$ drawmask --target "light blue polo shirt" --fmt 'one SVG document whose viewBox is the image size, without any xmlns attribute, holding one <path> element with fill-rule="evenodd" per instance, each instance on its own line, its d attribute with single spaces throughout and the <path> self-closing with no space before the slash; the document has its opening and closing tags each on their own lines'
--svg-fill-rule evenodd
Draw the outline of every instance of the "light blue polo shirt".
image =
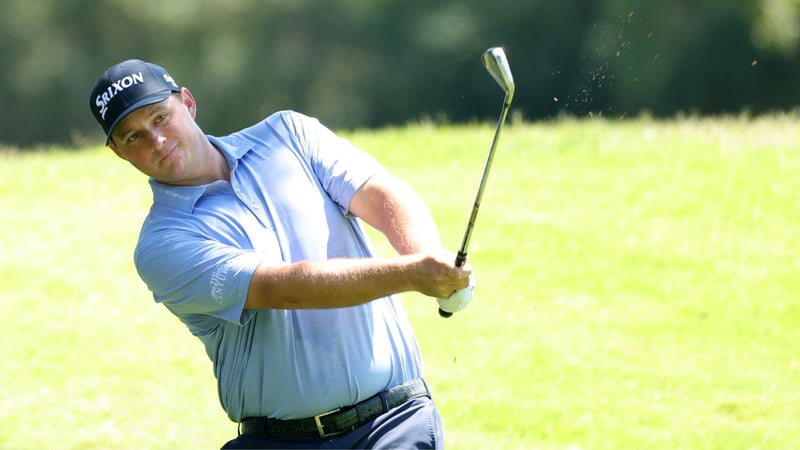
<svg viewBox="0 0 800 450">
<path fill-rule="evenodd" d="M 391 296 L 356 307 L 322 310 L 243 310 L 251 277 L 260 262 L 315 260 L 345 257 L 369 257 L 375 254 L 359 220 L 346 214 L 353 193 L 375 174 L 384 170 L 375 160 L 310 117 L 285 110 L 235 134 L 209 140 L 224 154 L 231 168 L 231 181 L 218 181 L 208 185 L 184 187 L 169 186 L 150 180 L 155 200 L 144 223 L 135 253 L 136 268 L 158 302 L 164 304 L 202 341 L 214 367 L 221 404 L 233 422 L 245 417 L 266 416 L 283 419 L 303 418 L 359 402 L 387 388 L 422 376 L 423 367 L 418 346 L 399 299 Z"/>
</svg>

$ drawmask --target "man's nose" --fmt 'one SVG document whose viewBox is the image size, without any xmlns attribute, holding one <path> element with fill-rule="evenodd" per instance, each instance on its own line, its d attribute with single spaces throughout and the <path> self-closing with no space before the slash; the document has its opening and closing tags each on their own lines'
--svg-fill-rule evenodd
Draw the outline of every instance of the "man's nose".
<svg viewBox="0 0 800 450">
<path fill-rule="evenodd" d="M 154 149 L 159 150 L 163 148 L 166 142 L 166 138 L 159 130 L 155 129 L 150 132 L 150 138 Z"/>
</svg>

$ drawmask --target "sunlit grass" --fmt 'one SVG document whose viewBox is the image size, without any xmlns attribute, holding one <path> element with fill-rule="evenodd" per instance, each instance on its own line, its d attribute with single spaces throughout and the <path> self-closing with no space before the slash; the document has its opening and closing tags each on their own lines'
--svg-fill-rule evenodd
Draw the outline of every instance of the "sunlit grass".
<svg viewBox="0 0 800 450">
<path fill-rule="evenodd" d="M 754 118 L 651 120 L 572 120 L 509 126 L 504 130 L 469 251 L 478 284 L 474 303 L 448 321 L 437 317 L 435 303 L 415 293 L 403 296 L 425 355 L 428 377 L 443 416 L 449 448 L 800 448 L 800 352 L 800 284 L 797 280 L 800 174 L 800 116 Z M 0 229 L 0 300 L 7 317 L 0 376 L 0 448 L 217 448 L 236 434 L 218 404 L 212 370 L 200 344 L 162 307 L 156 306 L 134 272 L 130 256 L 151 196 L 144 178 L 107 149 L 0 155 L 0 208 L 6 216 Z M 444 242 L 454 251 L 460 243 L 493 131 L 493 124 L 438 128 L 425 124 L 376 132 L 358 131 L 346 135 L 419 190 L 439 223 Z M 383 254 L 391 250 L 373 233 Z"/>
</svg>

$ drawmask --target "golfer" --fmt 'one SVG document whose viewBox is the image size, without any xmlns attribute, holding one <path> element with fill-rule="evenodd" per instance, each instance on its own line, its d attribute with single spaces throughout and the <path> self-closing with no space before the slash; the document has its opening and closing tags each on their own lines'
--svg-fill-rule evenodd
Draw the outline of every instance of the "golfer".
<svg viewBox="0 0 800 450">
<path fill-rule="evenodd" d="M 253 125 L 222 138 L 205 135 L 194 120 L 199 107 L 187 87 L 180 87 L 164 68 L 141 60 L 128 60 L 110 67 L 100 78 L 90 95 L 89 104 L 114 153 L 148 176 L 154 202 L 144 222 L 134 256 L 137 271 L 157 301 L 177 316 L 205 346 L 218 383 L 219 399 L 229 418 L 238 424 L 238 435 L 222 448 L 440 448 L 444 445 L 441 421 L 423 377 L 423 362 L 412 328 L 395 293 L 415 291 L 437 299 L 468 286 L 471 268 L 454 266 L 455 255 L 443 249 L 431 214 L 417 195 L 369 156 L 313 119 L 292 111 L 280 111 Z M 377 258 L 364 231 L 363 222 L 382 232 L 399 255 Z"/>
</svg>

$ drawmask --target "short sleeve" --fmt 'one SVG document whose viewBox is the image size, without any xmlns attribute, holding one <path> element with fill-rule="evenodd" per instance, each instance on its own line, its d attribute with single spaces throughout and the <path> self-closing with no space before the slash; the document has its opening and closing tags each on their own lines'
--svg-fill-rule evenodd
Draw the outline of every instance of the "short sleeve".
<svg viewBox="0 0 800 450">
<path fill-rule="evenodd" d="M 135 253 L 135 264 L 140 276 L 154 295 L 155 301 L 164 304 L 182 319 L 195 315 L 212 316 L 226 321 L 244 323 L 248 317 L 243 312 L 249 285 L 256 268 L 264 259 L 263 255 L 251 250 L 243 250 L 206 238 L 185 230 L 167 230 L 155 238 L 140 242 Z"/>
<path fill-rule="evenodd" d="M 327 193 L 340 207 L 343 213 L 347 212 L 351 200 L 356 191 L 373 176 L 385 170 L 374 157 L 357 147 L 348 140 L 336 134 L 316 119 L 297 113 L 291 115 L 294 126 L 294 133 L 302 141 L 302 148 L 316 176 Z"/>
</svg>

